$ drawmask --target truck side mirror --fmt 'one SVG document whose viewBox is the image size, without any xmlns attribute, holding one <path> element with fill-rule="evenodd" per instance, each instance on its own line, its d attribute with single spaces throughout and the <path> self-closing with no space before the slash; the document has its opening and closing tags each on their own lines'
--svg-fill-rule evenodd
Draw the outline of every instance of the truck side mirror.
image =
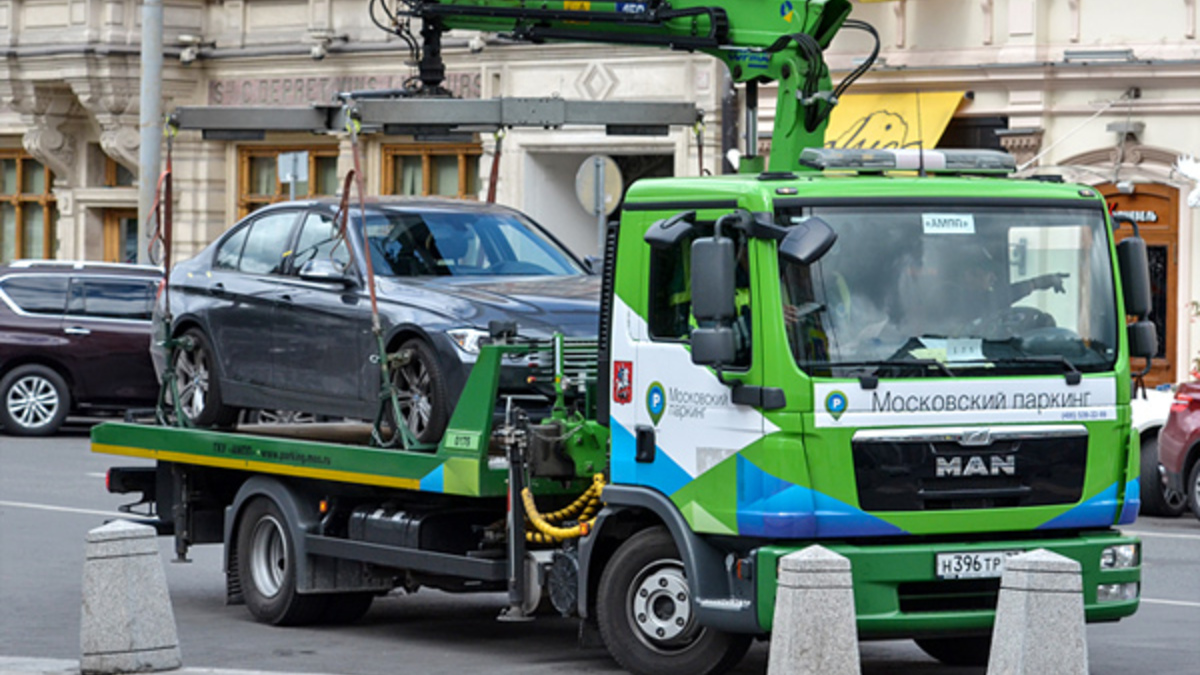
<svg viewBox="0 0 1200 675">
<path fill-rule="evenodd" d="M 1130 357 L 1135 358 L 1144 358 L 1149 359 L 1157 354 L 1157 333 L 1153 322 L 1142 320 L 1129 325 L 1127 329 L 1130 347 Z"/>
<path fill-rule="evenodd" d="M 678 245 L 693 231 L 697 215 L 696 211 L 686 211 L 656 222 L 649 228 L 644 236 L 644 241 L 654 249 L 668 249 Z"/>
<path fill-rule="evenodd" d="M 736 357 L 736 348 L 733 329 L 727 326 L 718 326 L 707 328 L 696 328 L 692 330 L 690 339 L 692 360 L 696 365 L 715 366 L 732 363 Z"/>
<path fill-rule="evenodd" d="M 1121 241 L 1116 247 L 1126 313 L 1139 318 L 1147 318 L 1152 308 L 1151 287 L 1146 243 L 1142 238 L 1134 236 Z"/>
<path fill-rule="evenodd" d="M 736 265 L 734 243 L 729 237 L 698 237 L 691 246 L 690 281 L 692 292 L 692 312 L 698 322 L 727 322 L 735 316 L 735 273 Z"/>
<path fill-rule="evenodd" d="M 810 217 L 797 222 L 779 244 L 779 256 L 789 262 L 805 265 L 809 265 L 820 259 L 833 245 L 837 239 L 837 235 L 833 230 L 830 225 L 818 217 Z"/>
</svg>

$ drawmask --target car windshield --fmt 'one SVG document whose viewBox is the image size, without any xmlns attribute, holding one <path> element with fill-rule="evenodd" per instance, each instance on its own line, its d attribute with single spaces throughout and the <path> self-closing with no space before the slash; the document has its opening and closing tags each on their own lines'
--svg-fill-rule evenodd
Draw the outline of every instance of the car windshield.
<svg viewBox="0 0 1200 675">
<path fill-rule="evenodd" d="M 498 212 L 453 212 L 432 210 L 420 212 L 397 211 L 368 215 L 365 228 L 375 272 L 382 276 L 412 277 L 423 276 L 517 276 L 580 275 L 586 272 L 561 247 L 547 237 L 536 225 L 514 213 Z"/>
<path fill-rule="evenodd" d="M 1116 360 L 1118 324 L 1112 266 L 1102 212 L 1083 208 L 981 206 L 967 203 L 935 206 L 808 207 L 779 213 L 784 225 L 813 214 L 826 220 L 839 235 L 833 249 L 811 266 L 780 262 L 785 316 L 791 350 L 800 367 L 811 374 L 836 377 L 925 375 L 944 376 L 1049 372 L 1094 372 L 1112 368 Z"/>
</svg>

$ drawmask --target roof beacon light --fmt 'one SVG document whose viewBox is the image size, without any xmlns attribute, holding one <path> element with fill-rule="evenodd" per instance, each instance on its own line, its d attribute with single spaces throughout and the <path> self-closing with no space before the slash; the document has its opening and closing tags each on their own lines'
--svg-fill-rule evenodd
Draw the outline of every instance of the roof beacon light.
<svg viewBox="0 0 1200 675">
<path fill-rule="evenodd" d="M 801 164 L 821 170 L 830 171 L 880 172 L 889 171 L 917 171 L 923 169 L 929 173 L 974 174 L 997 175 L 1011 174 L 1016 171 L 1015 159 L 1007 153 L 993 150 L 935 150 L 899 149 L 854 149 L 810 148 L 803 151 L 800 158 Z"/>
</svg>

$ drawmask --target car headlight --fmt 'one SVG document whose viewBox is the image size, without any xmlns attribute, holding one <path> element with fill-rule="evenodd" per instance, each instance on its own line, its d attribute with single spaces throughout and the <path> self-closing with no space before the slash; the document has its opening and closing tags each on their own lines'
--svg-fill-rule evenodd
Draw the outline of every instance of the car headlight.
<svg viewBox="0 0 1200 675">
<path fill-rule="evenodd" d="M 1138 546 L 1135 544 L 1123 544 L 1104 548 L 1101 554 L 1100 565 L 1101 569 L 1124 569 L 1137 566 L 1138 562 Z"/>
<path fill-rule="evenodd" d="M 447 334 L 462 351 L 468 354 L 478 354 L 480 346 L 482 340 L 489 337 L 489 332 L 474 328 L 460 328 L 447 331 Z"/>
</svg>

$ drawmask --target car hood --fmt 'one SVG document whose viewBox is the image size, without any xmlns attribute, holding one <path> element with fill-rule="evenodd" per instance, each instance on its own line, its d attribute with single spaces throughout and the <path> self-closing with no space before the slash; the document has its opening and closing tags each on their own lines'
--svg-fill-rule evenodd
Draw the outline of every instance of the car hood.
<svg viewBox="0 0 1200 675">
<path fill-rule="evenodd" d="M 600 276 L 578 275 L 579 276 L 445 277 L 412 279 L 378 278 L 379 295 L 386 300 L 390 295 L 407 304 L 419 304 L 463 325 L 486 329 L 490 321 L 516 321 L 520 335 L 531 337 L 546 337 L 557 331 L 572 337 L 595 337 L 598 333 L 598 322 L 601 280 Z"/>
</svg>

